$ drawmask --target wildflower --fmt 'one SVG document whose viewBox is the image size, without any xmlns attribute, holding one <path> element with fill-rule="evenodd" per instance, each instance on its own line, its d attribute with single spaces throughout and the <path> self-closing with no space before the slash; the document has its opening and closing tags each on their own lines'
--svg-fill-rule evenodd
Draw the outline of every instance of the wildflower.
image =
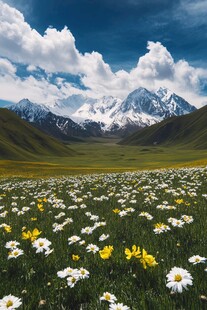
<svg viewBox="0 0 207 310">
<path fill-rule="evenodd" d="M 205 257 L 202 257 L 198 255 L 195 255 L 191 257 L 187 260 L 191 263 L 193 263 L 193 265 L 195 265 L 201 263 L 205 263 L 206 259 Z"/>
<path fill-rule="evenodd" d="M 128 259 L 128 260 L 132 258 L 133 255 L 135 258 L 139 258 L 141 257 L 140 253 L 141 255 L 140 247 L 136 247 L 136 245 L 133 245 L 132 247 L 132 251 L 130 251 L 127 247 L 125 250 L 125 254 L 127 255 L 126 259 Z"/>
<path fill-rule="evenodd" d="M 113 303 L 118 299 L 115 297 L 116 296 L 108 292 L 104 292 L 102 296 L 101 298 L 100 296 L 100 301 L 108 301 L 109 303 Z"/>
<path fill-rule="evenodd" d="M 117 208 L 115 209 L 113 209 L 114 214 L 115 213 L 119 213 L 121 211 Z"/>
<path fill-rule="evenodd" d="M 88 234 L 89 235 L 90 233 L 91 235 L 94 229 L 93 227 L 86 227 L 81 229 L 81 234 Z"/>
<path fill-rule="evenodd" d="M 127 215 L 129 213 L 127 211 L 123 210 L 119 212 L 119 216 L 122 217 Z"/>
<path fill-rule="evenodd" d="M 86 248 L 87 252 L 92 252 L 94 254 L 99 251 L 99 247 L 93 244 L 89 244 Z"/>
<path fill-rule="evenodd" d="M 42 212 L 44 211 L 43 204 L 39 203 L 37 205 L 39 211 Z"/>
<path fill-rule="evenodd" d="M 16 248 L 14 249 L 10 252 L 8 254 L 8 259 L 15 258 L 19 257 L 19 256 L 24 254 L 24 251 L 20 249 Z"/>
<path fill-rule="evenodd" d="M 12 231 L 12 227 L 9 225 L 5 225 L 4 228 L 5 232 L 10 233 Z"/>
<path fill-rule="evenodd" d="M 182 293 L 183 289 L 187 289 L 187 285 L 191 285 L 193 284 L 192 279 L 193 279 L 190 273 L 185 269 L 178 267 L 173 267 L 167 275 L 167 282 L 169 282 L 165 285 L 173 291 L 171 292 L 175 292 Z"/>
<path fill-rule="evenodd" d="M 89 278 L 89 271 L 88 271 L 82 267 L 79 269 L 79 278 L 82 279 Z"/>
<path fill-rule="evenodd" d="M 72 257 L 73 262 L 74 261 L 78 261 L 80 258 L 80 256 L 78 255 L 73 254 Z"/>
<path fill-rule="evenodd" d="M 63 278 L 70 276 L 74 273 L 74 269 L 70 267 L 68 267 L 63 270 L 57 272 L 58 277 Z"/>
<path fill-rule="evenodd" d="M 114 246 L 112 246 L 108 245 L 110 246 L 105 246 L 104 249 L 99 251 L 100 257 L 105 260 L 105 259 L 109 259 L 111 256 L 112 251 L 114 250 L 113 247 Z"/>
<path fill-rule="evenodd" d="M 26 240 L 29 239 L 30 239 L 32 243 L 34 241 L 38 238 L 37 237 L 43 232 L 39 231 L 36 227 L 32 232 L 28 230 L 29 231 L 25 232 L 23 230 L 22 235 L 22 239 Z"/>
<path fill-rule="evenodd" d="M 71 276 L 67 278 L 67 283 L 70 288 L 73 288 L 78 281 L 80 279 L 76 276 Z"/>
<path fill-rule="evenodd" d="M 54 248 L 52 249 L 48 248 L 48 250 L 46 250 L 44 254 L 45 254 L 46 257 L 50 255 L 54 250 Z"/>
<path fill-rule="evenodd" d="M 109 239 L 109 234 L 105 235 L 106 234 L 102 234 L 99 238 L 99 241 L 103 241 L 107 239 L 108 237 Z"/>
<path fill-rule="evenodd" d="M 10 241 L 6 243 L 5 248 L 9 249 L 13 249 L 17 248 L 17 247 L 20 243 L 16 241 Z"/>
<path fill-rule="evenodd" d="M 45 238 L 39 238 L 33 242 L 33 247 L 36 248 L 36 253 L 39 253 L 45 251 L 43 250 L 47 251 L 51 248 L 48 247 L 51 245 L 51 242 Z"/>
<path fill-rule="evenodd" d="M 122 304 L 124 303 L 116 303 L 118 304 L 112 303 L 114 304 L 110 304 L 109 309 L 110 310 L 130 310 L 130 308 L 128 306 L 124 305 Z"/>
<path fill-rule="evenodd" d="M 182 228 L 185 223 L 184 221 L 176 219 L 174 219 L 171 224 L 173 225 L 171 226 L 178 227 Z"/>
<path fill-rule="evenodd" d="M 192 216 L 184 215 L 181 216 L 181 217 L 185 223 L 189 224 L 193 222 L 194 220 Z"/>
<path fill-rule="evenodd" d="M 171 230 L 169 226 L 165 224 L 160 222 L 161 223 L 157 223 L 154 225 L 155 229 L 153 230 L 155 234 L 160 234 L 166 232 L 167 230 Z"/>
<path fill-rule="evenodd" d="M 157 264 L 158 266 L 158 264 L 153 256 L 148 254 L 147 253 L 144 248 L 143 250 L 142 248 L 142 255 L 140 259 L 140 261 L 142 264 L 144 269 L 146 269 L 148 265 L 148 267 L 155 267 Z"/>
<path fill-rule="evenodd" d="M 68 244 L 70 245 L 77 242 L 78 241 L 80 241 L 82 239 L 78 236 L 74 235 L 69 238 L 68 239 L 69 243 Z"/>
<path fill-rule="evenodd" d="M 175 200 L 175 202 L 176 204 L 180 204 L 184 203 L 184 200 L 182 199 L 179 199 Z"/>
<path fill-rule="evenodd" d="M 3 310 L 7 310 L 5 309 L 11 310 L 16 309 L 20 307 L 22 303 L 20 298 L 14 296 L 10 294 L 10 295 L 3 297 L 3 299 L 0 299 L 0 309 Z"/>
</svg>

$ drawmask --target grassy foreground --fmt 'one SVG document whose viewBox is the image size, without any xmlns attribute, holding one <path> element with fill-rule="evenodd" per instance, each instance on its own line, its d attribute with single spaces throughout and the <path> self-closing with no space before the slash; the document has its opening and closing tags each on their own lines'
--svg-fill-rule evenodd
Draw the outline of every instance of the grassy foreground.
<svg viewBox="0 0 207 310">
<path fill-rule="evenodd" d="M 39 157 L 34 161 L 16 161 L 0 160 L 0 176 L 7 176 L 40 177 L 68 175 L 69 174 L 81 174 L 99 172 L 118 172 L 171 167 L 196 166 L 207 165 L 207 150 L 195 150 L 170 147 L 149 147 L 127 146 L 117 145 L 115 139 L 114 143 L 104 140 L 95 141 L 84 143 L 75 143 L 69 146 L 74 152 L 74 154 L 68 157 Z"/>
<path fill-rule="evenodd" d="M 0 225 L 2 233 L 0 244 L 1 249 L 0 264 L 0 299 L 10 294 L 22 299 L 20 309 L 29 310 L 36 309 L 81 310 L 109 309 L 109 302 L 99 300 L 105 291 L 115 295 L 118 302 L 133 310 L 146 309 L 206 309 L 207 277 L 206 261 L 194 264 L 188 260 L 195 254 L 207 258 L 206 228 L 207 207 L 207 168 L 186 169 L 146 171 L 141 172 L 93 175 L 44 179 L 1 179 L 0 184 Z M 181 293 L 173 293 L 166 286 L 168 272 L 175 266 L 186 269 L 191 275 L 193 284 Z M 133 244 L 140 248 L 141 252 L 137 257 L 133 256 L 127 260 L 126 248 L 132 251 Z M 153 257 L 159 265 L 151 266 L 143 256 L 143 248 Z M 110 255 L 104 259 L 100 252 L 106 246 L 112 246 Z M 85 275 L 77 280 L 75 275 L 84 268 Z M 154 229 L 160 225 L 166 228 L 162 232 Z M 17 242 L 16 249 L 11 249 L 11 241 Z"/>
</svg>

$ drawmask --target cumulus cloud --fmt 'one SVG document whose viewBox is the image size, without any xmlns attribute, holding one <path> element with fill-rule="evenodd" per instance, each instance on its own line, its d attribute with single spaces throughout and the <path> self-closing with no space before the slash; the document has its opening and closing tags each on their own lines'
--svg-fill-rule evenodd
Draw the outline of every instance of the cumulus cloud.
<svg viewBox="0 0 207 310">
<path fill-rule="evenodd" d="M 141 86 L 153 90 L 160 86 L 165 85 L 197 106 L 201 105 L 205 98 L 199 96 L 200 81 L 207 77 L 207 70 L 191 67 L 187 61 L 183 60 L 175 62 L 172 56 L 165 46 L 158 42 L 148 42 L 146 54 L 138 59 L 136 67 L 129 72 L 122 70 L 113 72 L 100 53 L 96 52 L 82 54 L 76 47 L 74 37 L 70 30 L 66 27 L 60 31 L 50 27 L 46 29 L 44 35 L 41 35 L 26 22 L 22 13 L 7 4 L 0 1 L 0 57 L 0 81 L 3 91 L 2 99 L 16 101 L 20 100 L 23 97 L 28 97 L 32 100 L 38 102 L 47 102 L 58 99 L 63 98 L 75 93 L 85 93 L 93 97 L 100 97 L 104 95 L 112 95 L 124 99 L 128 93 Z M 78 75 L 83 85 L 87 90 L 82 90 L 67 82 L 63 78 L 58 78 L 51 84 L 49 77 L 54 73 L 68 73 L 74 75 Z M 16 67 L 18 63 L 27 65 L 27 70 L 31 75 L 26 78 L 22 78 L 16 75 Z M 31 74 L 39 68 L 43 69 L 49 78 L 36 78 Z"/>
<path fill-rule="evenodd" d="M 16 68 L 11 62 L 6 59 L 2 58 L 0 58 L 0 75 L 4 76 L 7 75 L 14 75 L 16 72 Z"/>
</svg>

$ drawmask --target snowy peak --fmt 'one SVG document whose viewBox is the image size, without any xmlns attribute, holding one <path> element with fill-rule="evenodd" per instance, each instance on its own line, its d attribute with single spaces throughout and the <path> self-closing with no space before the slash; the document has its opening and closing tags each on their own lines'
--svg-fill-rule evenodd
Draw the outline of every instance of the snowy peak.
<svg viewBox="0 0 207 310">
<path fill-rule="evenodd" d="M 168 112 L 168 116 L 172 116 L 175 115 L 177 116 L 186 114 L 195 111 L 196 109 L 193 105 L 189 104 L 186 100 L 169 90 L 169 89 L 162 87 L 163 88 L 159 88 L 156 93 L 160 98 L 165 105 Z"/>
<path fill-rule="evenodd" d="M 61 99 L 57 100 L 54 104 L 47 105 L 51 112 L 57 115 L 60 115 L 66 117 L 71 117 L 71 115 L 77 111 L 84 103 L 93 104 L 94 101 L 95 103 L 95 99 L 84 96 L 80 94 L 74 94 L 65 99 Z"/>
<path fill-rule="evenodd" d="M 7 107 L 10 110 L 14 112 L 22 118 L 30 122 L 35 122 L 37 118 L 38 119 L 43 119 L 49 113 L 49 109 L 45 106 L 40 104 L 34 103 L 33 103 L 27 99 L 23 99 L 16 104 L 11 105 Z"/>
<path fill-rule="evenodd" d="M 160 117 L 164 115 L 165 109 L 165 107 L 163 103 L 160 98 L 156 94 L 151 92 L 144 88 L 139 88 L 128 95 L 128 96 L 123 102 L 121 106 L 121 111 L 124 113 L 131 110 L 135 113 L 139 113 L 137 114 L 143 113 L 151 115 Z"/>
<path fill-rule="evenodd" d="M 121 103 L 121 99 L 115 98 L 111 96 L 105 96 L 97 100 L 96 98 L 93 103 L 89 103 L 87 102 L 80 107 L 73 115 L 72 113 L 72 118 L 78 119 L 81 121 L 87 120 L 91 120 L 97 122 L 105 123 L 108 127 L 113 121 L 113 114 L 115 110 Z"/>
</svg>

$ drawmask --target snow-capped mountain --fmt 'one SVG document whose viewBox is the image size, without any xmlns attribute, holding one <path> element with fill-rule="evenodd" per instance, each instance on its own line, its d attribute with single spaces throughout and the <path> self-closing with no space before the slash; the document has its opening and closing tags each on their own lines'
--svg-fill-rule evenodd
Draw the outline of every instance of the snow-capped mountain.
<svg viewBox="0 0 207 310">
<path fill-rule="evenodd" d="M 76 94 L 74 94 L 65 99 L 60 99 L 56 101 L 53 103 L 47 104 L 47 108 L 53 113 L 64 117 L 71 117 L 76 111 L 78 109 L 85 104 L 92 104 L 97 100 L 80 94 L 74 95 Z"/>
<path fill-rule="evenodd" d="M 45 105 L 41 104 L 33 103 L 31 102 L 27 99 L 22 99 L 22 100 L 17 103 L 19 104 L 14 104 L 7 106 L 8 109 L 14 112 L 23 119 L 31 123 L 34 122 L 39 122 L 46 117 L 46 116 L 50 111 Z"/>
<path fill-rule="evenodd" d="M 194 111 L 196 108 L 180 97 L 170 91 L 166 88 L 161 88 L 156 92 L 151 92 L 144 88 L 140 87 L 129 94 L 125 100 L 123 101 L 117 98 L 109 97 L 104 97 L 92 103 L 85 103 L 71 116 L 83 121 L 87 119 L 92 121 L 101 122 L 102 124 L 102 129 L 106 132 L 117 132 L 120 130 L 126 129 L 130 127 L 132 132 L 135 129 L 151 125 L 171 116 L 176 116 L 185 114 Z"/>
<path fill-rule="evenodd" d="M 111 96 L 105 96 L 98 99 L 94 99 L 81 95 L 72 95 L 66 99 L 57 101 L 52 105 L 48 105 L 32 103 L 27 99 L 22 100 L 18 103 L 7 107 L 24 119 L 50 134 L 54 136 L 61 136 L 61 138 L 71 136 L 99 136 L 103 134 L 113 134 L 124 135 L 132 132 L 136 130 L 159 122 L 168 117 L 182 115 L 192 112 L 197 109 L 181 97 L 172 92 L 166 88 L 161 88 L 155 92 L 151 92 L 144 88 L 138 88 L 129 94 L 125 100 L 118 99 Z"/>
<path fill-rule="evenodd" d="M 196 108 L 188 103 L 186 100 L 172 92 L 168 89 L 163 87 L 160 87 L 156 92 L 156 93 L 165 105 L 169 114 L 168 115 L 168 116 L 172 116 L 176 115 L 177 116 L 187 114 L 192 112 L 196 110 Z"/>
<path fill-rule="evenodd" d="M 114 114 L 115 110 L 119 107 L 121 103 L 121 99 L 115 98 L 111 96 L 105 96 L 100 99 L 93 100 L 95 101 L 93 102 L 87 102 L 82 105 L 76 112 L 72 114 L 72 118 L 73 118 L 82 122 L 86 120 L 89 120 L 102 123 L 102 127 L 106 129 L 107 128 L 111 125 L 114 120 Z"/>
<path fill-rule="evenodd" d="M 51 112 L 49 108 L 42 104 L 33 103 L 26 99 L 22 99 L 19 103 L 7 106 L 8 109 L 14 112 L 23 119 L 50 135 L 63 140 L 67 140 L 72 137 L 80 137 L 80 136 L 84 137 L 93 135 L 93 130 L 92 126 L 85 126 L 89 129 L 86 129 L 82 126 L 76 123 L 72 120 L 70 118 L 57 115 Z"/>
</svg>

